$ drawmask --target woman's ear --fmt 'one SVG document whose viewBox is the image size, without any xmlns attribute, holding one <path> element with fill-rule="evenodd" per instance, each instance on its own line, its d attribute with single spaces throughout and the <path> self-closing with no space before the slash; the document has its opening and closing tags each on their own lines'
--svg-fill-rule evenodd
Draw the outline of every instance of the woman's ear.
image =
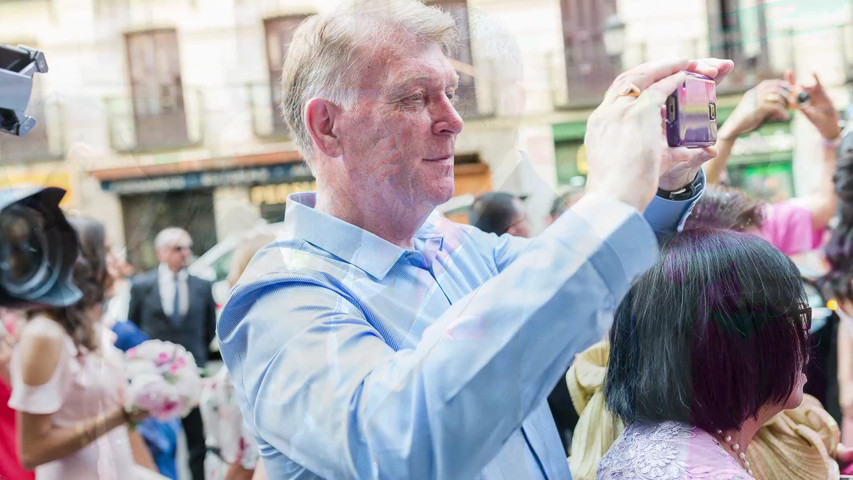
<svg viewBox="0 0 853 480">
<path fill-rule="evenodd" d="M 333 132 L 335 121 L 339 119 L 339 115 L 340 109 L 334 104 L 326 99 L 318 98 L 312 98 L 306 105 L 305 109 L 306 125 L 308 131 L 316 147 L 328 157 L 335 158 L 342 155 L 342 149 L 339 141 Z"/>
</svg>

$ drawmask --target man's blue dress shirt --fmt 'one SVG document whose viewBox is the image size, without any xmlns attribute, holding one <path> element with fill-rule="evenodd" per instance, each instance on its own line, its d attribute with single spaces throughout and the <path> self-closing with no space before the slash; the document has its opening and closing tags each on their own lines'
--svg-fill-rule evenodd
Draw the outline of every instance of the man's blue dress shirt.
<svg viewBox="0 0 853 480">
<path fill-rule="evenodd" d="M 566 458 L 545 399 L 576 354 L 602 338 L 611 325 L 613 312 L 634 279 L 655 263 L 658 247 L 654 232 L 673 231 L 682 224 L 697 197 L 681 203 L 655 198 L 644 217 L 628 205 L 600 196 L 586 196 L 536 239 L 499 237 L 431 215 L 414 237 L 414 249 L 403 249 L 353 225 L 314 210 L 314 193 L 290 196 L 283 234 L 254 257 L 223 311 L 218 330 L 223 358 L 233 377 L 247 426 L 257 439 L 269 478 L 506 479 L 570 479 Z"/>
</svg>

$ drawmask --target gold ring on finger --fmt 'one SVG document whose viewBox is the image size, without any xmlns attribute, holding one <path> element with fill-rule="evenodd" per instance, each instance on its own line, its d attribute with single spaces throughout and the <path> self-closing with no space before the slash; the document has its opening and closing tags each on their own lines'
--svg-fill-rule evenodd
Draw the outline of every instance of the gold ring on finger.
<svg viewBox="0 0 853 480">
<path fill-rule="evenodd" d="M 770 103 L 780 103 L 781 97 L 778 93 L 768 93 L 764 98 L 765 102 Z"/>
<path fill-rule="evenodd" d="M 624 96 L 638 98 L 642 92 L 640 88 L 635 84 L 631 82 L 625 82 L 619 90 L 616 97 L 622 97 Z"/>
</svg>

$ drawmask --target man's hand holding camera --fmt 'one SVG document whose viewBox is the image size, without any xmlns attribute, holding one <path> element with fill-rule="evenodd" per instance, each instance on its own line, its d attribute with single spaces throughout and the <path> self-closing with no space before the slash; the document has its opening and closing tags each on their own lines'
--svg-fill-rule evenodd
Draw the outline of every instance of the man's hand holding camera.
<svg viewBox="0 0 853 480">
<path fill-rule="evenodd" d="M 714 149 L 667 148 L 663 124 L 664 104 L 668 95 L 673 92 L 685 78 L 685 71 L 699 73 L 714 79 L 719 84 L 733 68 L 733 61 L 717 59 L 667 61 L 640 65 L 619 75 L 608 90 L 602 103 L 589 118 L 585 142 L 589 165 L 588 192 L 610 196 L 643 211 L 653 198 L 658 187 L 668 190 L 676 190 L 687 186 L 696 176 L 703 163 L 714 156 Z"/>
</svg>

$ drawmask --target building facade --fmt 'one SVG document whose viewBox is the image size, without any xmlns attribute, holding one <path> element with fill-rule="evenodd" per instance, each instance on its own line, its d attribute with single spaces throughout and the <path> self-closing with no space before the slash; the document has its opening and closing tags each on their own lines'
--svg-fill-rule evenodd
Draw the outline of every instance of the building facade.
<svg viewBox="0 0 853 480">
<path fill-rule="evenodd" d="M 36 77 L 31 112 L 40 123 L 26 138 L 0 137 L 0 182 L 7 184 L 36 183 L 64 186 L 70 192 L 63 206 L 97 217 L 107 223 L 113 243 L 127 246 L 129 259 L 140 268 L 154 264 L 152 238 L 161 227 L 179 224 L 192 233 L 199 254 L 224 237 L 262 220 L 281 221 L 287 194 L 312 188 L 312 179 L 285 128 L 277 108 L 280 68 L 295 26 L 308 15 L 334 7 L 334 3 L 318 0 L 7 0 L 0 3 L 0 42 L 33 46 L 45 51 L 51 72 Z M 459 109 L 467 124 L 457 143 L 457 194 L 473 194 L 492 189 L 527 194 L 534 231 L 542 226 L 554 193 L 568 185 L 582 185 L 585 172 L 583 141 L 586 120 L 614 76 L 626 67 L 661 57 L 714 55 L 736 59 L 738 70 L 720 91 L 721 118 L 735 105 L 741 93 L 757 81 L 793 67 L 803 79 L 811 70 L 820 73 L 839 106 L 848 105 L 853 13 L 848 0 L 659 0 L 437 0 L 426 2 L 451 11 L 465 37 L 454 63 L 460 74 L 463 100 Z M 733 179 L 757 191 L 775 188 L 786 195 L 803 191 L 816 182 L 811 163 L 820 142 L 800 118 L 788 124 L 771 125 L 740 144 L 731 173 Z"/>
</svg>

